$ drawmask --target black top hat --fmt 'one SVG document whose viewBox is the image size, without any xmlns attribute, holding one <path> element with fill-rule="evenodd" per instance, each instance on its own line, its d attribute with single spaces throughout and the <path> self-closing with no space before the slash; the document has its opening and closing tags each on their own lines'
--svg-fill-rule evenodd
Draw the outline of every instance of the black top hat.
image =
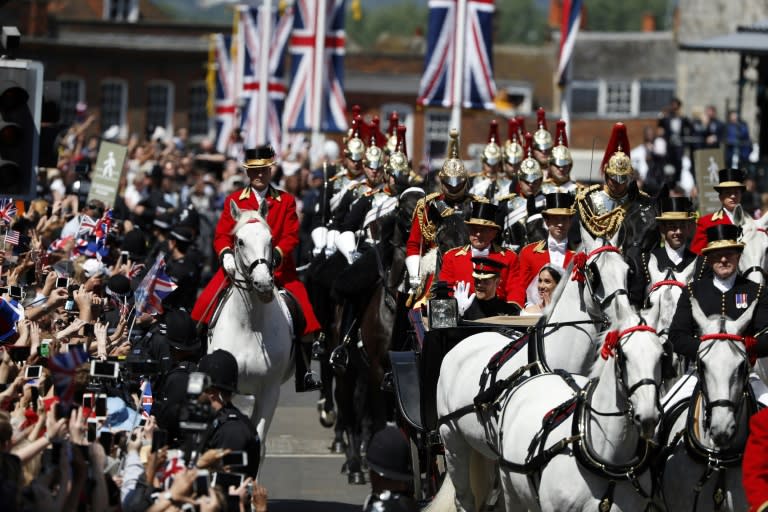
<svg viewBox="0 0 768 512">
<path fill-rule="evenodd" d="M 568 193 L 556 192 L 556 193 L 545 194 L 546 206 L 542 213 L 548 215 L 573 215 L 576 211 L 572 208 L 574 201 L 574 196 Z"/>
<path fill-rule="evenodd" d="M 473 264 L 473 277 L 479 279 L 488 279 L 500 275 L 501 271 L 504 267 L 503 263 L 488 257 L 473 257 L 471 260 Z"/>
<path fill-rule="evenodd" d="M 247 169 L 252 168 L 269 167 L 275 163 L 275 152 L 273 148 L 270 144 L 266 144 L 250 149 L 246 149 L 244 157 L 243 167 Z"/>
<path fill-rule="evenodd" d="M 707 245 L 701 250 L 702 254 L 721 249 L 743 250 L 745 244 L 739 241 L 742 231 L 740 227 L 732 224 L 721 224 L 710 227 L 706 230 L 707 240 Z"/>
<path fill-rule="evenodd" d="M 659 200 L 660 216 L 655 217 L 659 221 L 668 221 L 691 220 L 693 219 L 692 204 L 689 198 L 685 197 L 664 197 Z"/>
<path fill-rule="evenodd" d="M 488 226 L 497 228 L 501 228 L 496 222 L 497 210 L 497 206 L 487 201 L 472 201 L 472 210 L 470 218 L 465 221 L 466 224 Z"/>
<path fill-rule="evenodd" d="M 722 169 L 718 172 L 719 176 L 719 184 L 713 187 L 718 191 L 723 188 L 727 188 L 736 187 L 745 188 L 744 181 L 746 177 L 745 172 L 741 169 L 729 168 L 731 169 Z"/>
<path fill-rule="evenodd" d="M 167 311 L 164 318 L 166 327 L 164 337 L 170 346 L 175 349 L 183 351 L 193 351 L 198 350 L 200 346 L 200 342 L 197 336 L 196 324 L 187 311 L 180 309 Z"/>
</svg>

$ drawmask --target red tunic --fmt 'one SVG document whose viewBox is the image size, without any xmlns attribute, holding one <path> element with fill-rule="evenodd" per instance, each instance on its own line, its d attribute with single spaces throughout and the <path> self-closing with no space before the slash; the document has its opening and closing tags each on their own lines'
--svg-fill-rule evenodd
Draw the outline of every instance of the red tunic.
<svg viewBox="0 0 768 512">
<path fill-rule="evenodd" d="M 712 226 L 724 224 L 732 224 L 729 216 L 725 212 L 722 208 L 714 213 L 703 216 L 698 219 L 696 226 L 696 231 L 690 245 L 690 250 L 697 255 L 702 253 L 701 251 L 707 244 L 706 230 Z"/>
<path fill-rule="evenodd" d="M 528 288 L 533 280 L 537 278 L 537 274 L 544 265 L 550 263 L 550 257 L 547 245 L 547 240 L 534 242 L 523 247 L 518 255 L 520 270 L 520 278 L 515 281 L 522 289 L 515 291 L 518 297 L 521 293 L 524 298 Z M 566 248 L 564 263 L 564 267 L 567 268 L 575 252 Z"/>
<path fill-rule="evenodd" d="M 495 246 L 492 247 L 489 253 L 489 258 L 504 263 L 497 290 L 497 296 L 503 300 L 514 303 L 523 308 L 526 294 L 520 295 L 516 283 L 519 272 L 519 264 L 517 255 L 512 251 Z M 473 265 L 471 260 L 472 256 L 471 247 L 467 246 L 452 249 L 444 255 L 439 276 L 439 281 L 445 281 L 452 289 L 460 280 L 470 283 L 470 294 L 474 292 Z"/>
<path fill-rule="evenodd" d="M 750 418 L 750 433 L 745 448 L 742 464 L 742 481 L 750 511 L 754 512 L 766 510 L 768 506 L 768 409 L 764 409 Z"/>
<path fill-rule="evenodd" d="M 303 283 L 299 280 L 292 254 L 298 244 L 299 221 L 297 216 L 295 199 L 292 195 L 270 186 L 266 196 L 268 211 L 266 220 L 272 232 L 272 246 L 281 253 L 282 259 L 280 266 L 274 269 L 274 277 L 276 285 L 289 291 L 299 303 L 306 319 L 306 328 L 304 334 L 309 334 L 321 328 L 315 316 Z M 241 210 L 258 210 L 258 194 L 249 187 L 230 193 L 224 201 L 224 209 L 215 230 L 213 245 L 218 257 L 227 249 L 231 249 L 235 222 L 231 214 L 230 201 L 234 201 Z M 221 267 L 199 296 L 192 312 L 192 319 L 205 323 L 209 322 L 218 301 L 220 293 L 228 286 L 228 278 Z"/>
</svg>

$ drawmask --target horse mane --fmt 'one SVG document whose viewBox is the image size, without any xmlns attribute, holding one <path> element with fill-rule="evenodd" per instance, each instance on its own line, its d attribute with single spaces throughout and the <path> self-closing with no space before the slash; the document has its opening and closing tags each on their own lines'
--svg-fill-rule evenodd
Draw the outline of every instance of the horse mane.
<svg viewBox="0 0 768 512">
<path fill-rule="evenodd" d="M 260 214 L 258 210 L 241 210 L 240 215 L 235 224 L 233 228 L 231 233 L 234 234 L 245 225 L 254 221 L 261 223 L 268 231 L 271 237 L 271 229 L 265 218 Z"/>
</svg>

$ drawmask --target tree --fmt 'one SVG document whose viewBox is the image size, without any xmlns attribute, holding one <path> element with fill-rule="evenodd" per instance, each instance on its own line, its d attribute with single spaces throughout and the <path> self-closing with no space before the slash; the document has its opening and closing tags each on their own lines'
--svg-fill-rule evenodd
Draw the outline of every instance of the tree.
<svg viewBox="0 0 768 512">
<path fill-rule="evenodd" d="M 612 0 L 585 0 L 586 20 L 586 29 L 593 31 L 640 31 L 643 17 L 647 13 L 654 15 L 657 30 L 669 30 L 670 0 L 626 0 L 619 2 Z"/>
</svg>

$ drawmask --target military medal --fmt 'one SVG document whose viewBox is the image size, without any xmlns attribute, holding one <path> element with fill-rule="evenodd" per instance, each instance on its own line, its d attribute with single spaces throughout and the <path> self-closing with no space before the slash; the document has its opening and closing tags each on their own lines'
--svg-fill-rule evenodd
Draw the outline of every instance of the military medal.
<svg viewBox="0 0 768 512">
<path fill-rule="evenodd" d="M 747 293 L 737 293 L 735 294 L 735 298 L 736 308 L 739 309 L 747 309 L 748 305 Z"/>
</svg>

